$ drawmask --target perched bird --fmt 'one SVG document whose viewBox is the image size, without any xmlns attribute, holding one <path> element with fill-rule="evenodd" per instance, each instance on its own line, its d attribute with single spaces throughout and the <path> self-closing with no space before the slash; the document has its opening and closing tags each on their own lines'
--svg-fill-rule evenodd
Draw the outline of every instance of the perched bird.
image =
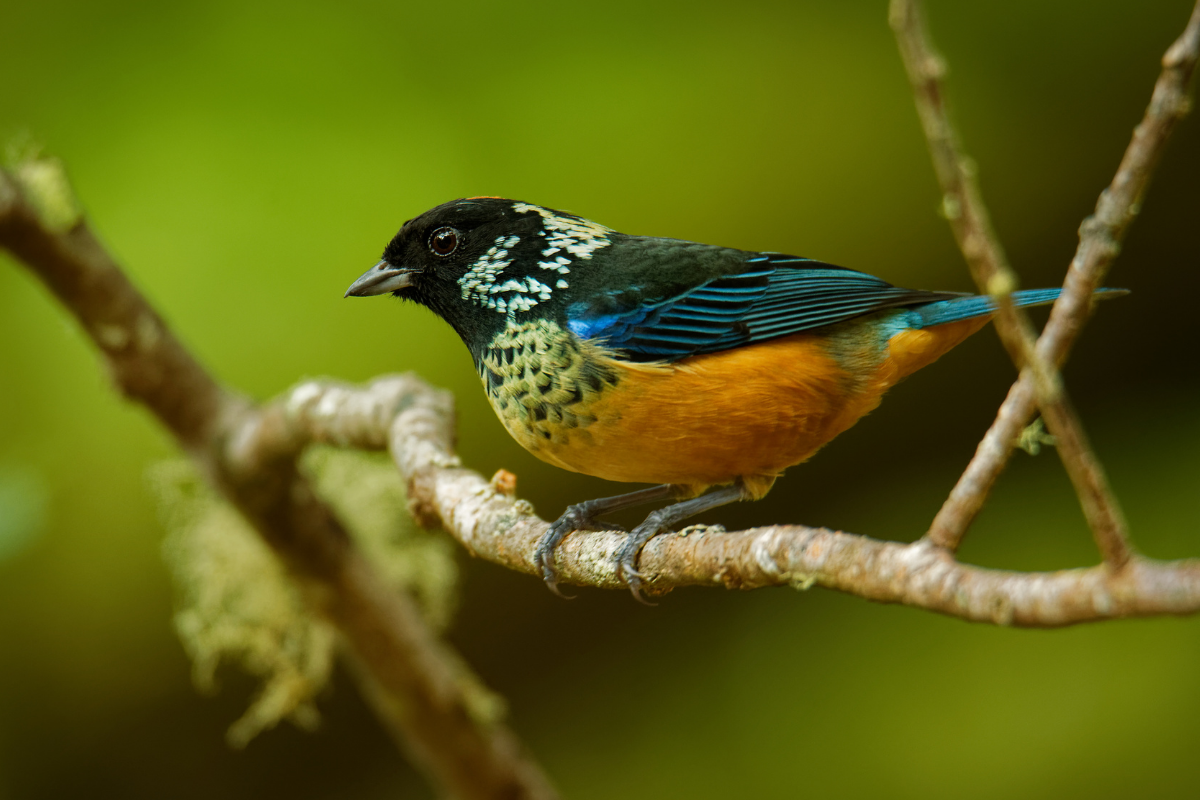
<svg viewBox="0 0 1200 800">
<path fill-rule="evenodd" d="M 613 481 L 658 484 L 652 488 L 571 505 L 539 541 L 536 558 L 548 587 L 557 592 L 553 549 L 572 530 L 611 529 L 597 517 L 636 505 L 672 500 L 629 533 L 618 555 L 618 570 L 638 600 L 641 581 L 635 562 L 646 541 L 684 519 L 729 502 L 762 498 L 786 468 L 804 461 L 878 405 L 885 390 L 930 363 L 985 325 L 997 308 L 990 297 L 900 288 L 862 272 L 780 253 L 751 252 L 672 239 L 626 235 L 574 215 L 510 199 L 478 197 L 447 202 L 405 223 L 385 249 L 381 260 L 351 285 L 346 296 L 391 294 L 418 302 L 448 322 L 467 345 L 495 413 L 518 443 L 549 464 Z M 1017 291 L 1011 298 L 1019 306 L 1052 303 L 1060 289 Z"/>
</svg>

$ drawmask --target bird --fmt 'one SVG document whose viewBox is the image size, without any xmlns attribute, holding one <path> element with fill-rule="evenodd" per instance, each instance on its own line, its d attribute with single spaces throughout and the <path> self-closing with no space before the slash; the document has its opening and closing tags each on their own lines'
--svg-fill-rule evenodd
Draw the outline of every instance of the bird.
<svg viewBox="0 0 1200 800">
<path fill-rule="evenodd" d="M 684 520 L 734 501 L 761 499 L 787 468 L 799 464 L 879 405 L 885 391 L 982 329 L 998 309 L 990 296 L 901 288 L 861 271 L 783 253 L 750 251 L 667 238 L 624 234 L 570 213 L 497 196 L 451 200 L 405 222 L 376 263 L 350 286 L 345 296 L 393 295 L 423 305 L 451 326 L 468 348 L 492 408 L 511 436 L 535 457 L 558 467 L 616 482 L 652 484 L 649 488 L 570 505 L 539 540 L 533 559 L 548 587 L 559 595 L 555 548 L 573 531 L 620 529 L 600 518 L 624 509 L 665 502 L 628 533 L 616 556 L 617 571 L 637 600 L 645 602 L 637 559 L 645 543 Z M 1014 307 L 1052 303 L 1061 289 L 1018 290 L 1010 295 Z M 1098 289 L 1098 297 L 1120 295 L 1124 290 Z"/>
</svg>

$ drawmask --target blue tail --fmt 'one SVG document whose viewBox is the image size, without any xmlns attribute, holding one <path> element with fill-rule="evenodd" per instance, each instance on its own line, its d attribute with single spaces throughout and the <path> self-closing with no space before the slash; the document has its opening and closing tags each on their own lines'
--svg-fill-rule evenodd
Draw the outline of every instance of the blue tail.
<svg viewBox="0 0 1200 800">
<path fill-rule="evenodd" d="M 913 326 L 921 328 L 939 325 L 994 313 L 997 307 L 995 300 L 986 295 L 975 295 L 934 302 L 911 309 L 919 319 L 919 323 Z M 1020 307 L 1050 304 L 1056 300 L 1061 293 L 1061 288 L 1022 290 L 1011 294 L 1014 305 Z M 1096 290 L 1095 296 L 1105 299 L 1127 295 L 1128 289 L 1101 288 Z"/>
</svg>

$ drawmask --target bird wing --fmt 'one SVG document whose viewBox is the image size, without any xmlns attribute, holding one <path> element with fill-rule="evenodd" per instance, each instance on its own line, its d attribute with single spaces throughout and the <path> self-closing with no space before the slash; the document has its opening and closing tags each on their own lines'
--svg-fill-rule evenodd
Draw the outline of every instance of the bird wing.
<svg viewBox="0 0 1200 800">
<path fill-rule="evenodd" d="M 611 292 L 601 304 L 575 303 L 567 310 L 568 327 L 578 336 L 599 341 L 635 361 L 674 361 L 695 354 L 716 352 L 813 329 L 883 309 L 928 303 L 962 295 L 900 288 L 868 274 L 804 258 L 774 253 L 749 253 L 739 266 L 743 271 L 712 278 L 664 298 L 647 299 L 631 292 L 623 294 L 615 309 Z"/>
</svg>

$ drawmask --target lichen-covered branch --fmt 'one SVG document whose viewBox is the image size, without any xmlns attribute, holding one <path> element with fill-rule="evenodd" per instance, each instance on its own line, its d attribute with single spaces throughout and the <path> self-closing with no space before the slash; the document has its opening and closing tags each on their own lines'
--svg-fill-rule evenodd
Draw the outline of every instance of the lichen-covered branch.
<svg viewBox="0 0 1200 800">
<path fill-rule="evenodd" d="M 141 402 L 169 429 L 189 452 L 200 454 L 210 450 L 224 417 L 244 411 L 245 403 L 219 387 L 166 327 L 161 319 L 135 289 L 82 220 L 59 163 L 48 159 L 22 163 L 11 173 L 0 172 L 0 245 L 33 269 L 35 273 L 65 307 L 69 309 L 104 356 L 104 361 L 118 389 L 131 399 Z"/>
<path fill-rule="evenodd" d="M 1126 525 L 1103 471 L 1063 390 L 1057 371 L 1090 313 L 1093 292 L 1101 283 L 1139 204 L 1171 130 L 1189 107 L 1187 89 L 1200 49 L 1200 2 L 1182 36 L 1169 48 L 1145 118 L 1138 127 L 1110 187 L 1101 195 L 1095 214 L 1081 225 L 1081 242 L 1047 326 L 1035 344 L 1025 318 L 1002 311 L 996 325 L 1007 347 L 1023 370 L 969 464 L 926 534 L 931 541 L 953 551 L 980 509 L 1012 452 L 1019 435 L 1039 404 L 1048 427 L 1058 440 L 1058 449 L 1105 561 L 1115 567 L 1125 563 L 1132 552 L 1125 531 Z M 918 0 L 892 0 L 891 18 L 944 195 L 943 208 L 975 278 L 985 290 L 1002 295 L 1017 285 L 994 234 L 969 162 L 959 149 L 957 136 L 945 111 L 941 78 L 944 68 L 921 21 Z"/>
<path fill-rule="evenodd" d="M 905 545 L 847 533 L 790 525 L 731 532 L 707 531 L 701 526 L 654 538 L 643 552 L 638 566 L 647 577 L 647 591 L 661 593 L 680 586 L 703 585 L 745 589 L 783 585 L 806 588 L 815 584 L 877 601 L 901 603 L 972 621 L 1034 627 L 1051 627 L 1112 618 L 1193 613 L 1200 610 L 1200 561 L 1159 562 L 1135 556 L 1119 571 L 1107 566 L 1047 573 L 1021 573 L 984 569 L 958 563 L 946 549 L 924 540 Z M 362 388 L 331 382 L 307 382 L 270 404 L 286 436 L 372 449 L 385 442 L 407 483 L 410 506 L 425 524 L 439 524 L 476 556 L 525 573 L 540 574 L 533 561 L 534 547 L 548 524 L 536 516 L 529 505 L 460 464 L 453 450 L 453 398 L 432 388 L 412 374 L 381 378 Z M 625 536 L 610 531 L 570 534 L 556 552 L 562 581 L 604 588 L 625 588 L 615 569 L 615 557 Z"/>
<path fill-rule="evenodd" d="M 548 525 L 501 483 L 494 484 L 460 465 L 454 451 L 453 400 L 413 376 L 383 378 L 363 388 L 323 382 L 308 382 L 262 408 L 218 384 L 183 346 L 92 235 L 57 162 L 34 158 L 0 174 L 0 244 L 28 266 L 84 327 L 121 392 L 144 405 L 168 428 L 210 481 L 245 517 L 297 578 L 309 603 L 339 629 L 368 699 L 400 743 L 443 789 L 462 798 L 552 798 L 554 791 L 509 729 L 480 712 L 458 658 L 426 625 L 411 597 L 389 590 L 297 466 L 298 454 L 313 443 L 388 450 L 408 485 L 411 510 L 426 525 L 440 525 L 475 555 L 516 570 L 537 574 L 532 552 Z M 1080 230 L 1080 245 L 1041 338 L 1007 299 L 1016 282 L 994 235 L 969 161 L 962 154 L 942 103 L 941 68 L 917 15 L 916 0 L 893 0 L 892 16 L 944 192 L 943 208 L 978 284 L 1001 302 L 997 329 L 1022 372 L 974 457 L 924 539 L 907 545 L 821 529 L 787 525 L 717 534 L 698 527 L 652 539 L 640 558 L 647 592 L 664 592 L 681 585 L 828 587 L 880 602 L 902 603 L 973 621 L 1047 627 L 1124 617 L 1193 613 L 1200 610 L 1200 561 L 1157 562 L 1132 553 L 1120 514 L 1063 391 L 1057 371 L 1086 320 L 1093 290 L 1100 284 L 1138 207 L 1171 130 L 1188 108 L 1187 88 L 1200 51 L 1200 1 L 1184 34 L 1168 52 L 1150 105 L 1112 183 Z M 1049 573 L 1017 573 L 977 568 L 957 562 L 952 553 L 986 497 L 1037 405 L 1041 406 L 1106 561 L 1098 567 Z M 555 552 L 562 581 L 607 588 L 624 587 L 614 564 L 621 533 L 571 534 Z"/>
<path fill-rule="evenodd" d="M 59 164 L 42 160 L 23 163 L 14 172 L 0 171 L 0 244 L 30 268 L 75 316 L 101 352 L 119 390 L 147 407 L 174 435 L 212 483 L 239 510 L 299 579 L 311 606 L 334 623 L 347 644 L 369 700 L 379 716 L 413 758 L 445 791 L 464 798 L 551 798 L 557 795 L 507 726 L 479 716 L 459 658 L 427 627 L 412 598 L 388 589 L 299 470 L 295 456 L 314 433 L 310 428 L 293 429 L 276 409 L 261 410 L 219 385 L 182 345 L 94 237 L 79 212 Z M 353 422 L 331 423 L 319 436 L 334 441 L 355 437 Z M 387 426 L 373 424 L 381 447 Z M 390 420 L 396 408 L 388 408 L 379 419 Z M 348 422 L 364 415 L 347 413 Z"/>
</svg>

